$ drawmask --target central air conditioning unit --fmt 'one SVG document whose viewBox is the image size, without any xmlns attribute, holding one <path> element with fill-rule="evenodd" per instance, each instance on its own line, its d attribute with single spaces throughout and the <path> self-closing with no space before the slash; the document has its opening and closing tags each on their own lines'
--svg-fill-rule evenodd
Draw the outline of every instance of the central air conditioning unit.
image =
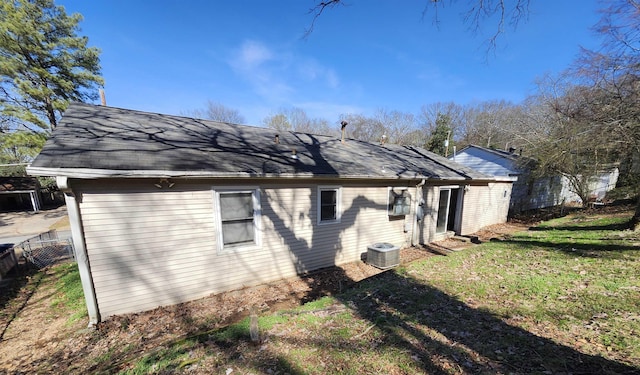
<svg viewBox="0 0 640 375">
<path fill-rule="evenodd" d="M 393 267 L 399 265 L 400 261 L 399 247 L 389 243 L 375 243 L 375 244 L 368 246 L 367 255 L 367 263 L 381 269 L 385 269 Z"/>
</svg>

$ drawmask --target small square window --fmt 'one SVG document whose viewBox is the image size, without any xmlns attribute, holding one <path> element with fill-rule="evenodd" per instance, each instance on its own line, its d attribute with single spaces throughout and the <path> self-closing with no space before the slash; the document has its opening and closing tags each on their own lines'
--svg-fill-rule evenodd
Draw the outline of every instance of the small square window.
<svg viewBox="0 0 640 375">
<path fill-rule="evenodd" d="M 318 187 L 318 222 L 322 223 L 339 222 L 340 218 L 340 211 L 341 189 L 338 187 Z"/>
</svg>

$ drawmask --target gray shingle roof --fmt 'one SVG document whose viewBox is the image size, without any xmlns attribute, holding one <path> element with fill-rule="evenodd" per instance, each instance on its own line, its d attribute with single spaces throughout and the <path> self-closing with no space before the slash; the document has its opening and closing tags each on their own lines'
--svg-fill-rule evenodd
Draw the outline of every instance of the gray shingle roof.
<svg viewBox="0 0 640 375">
<path fill-rule="evenodd" d="M 28 169 L 31 174 L 74 177 L 123 176 L 190 176 L 231 177 L 244 176 L 267 177 L 287 176 L 292 177 L 390 178 L 421 178 L 450 180 L 471 179 L 493 179 L 421 148 L 392 145 L 382 145 L 349 139 L 344 143 L 334 137 L 293 132 L 281 132 L 273 129 L 247 126 L 79 103 L 72 103 L 39 155 Z M 277 134 L 279 138 L 279 145 L 274 141 Z M 294 150 L 297 158 L 292 158 Z"/>
</svg>

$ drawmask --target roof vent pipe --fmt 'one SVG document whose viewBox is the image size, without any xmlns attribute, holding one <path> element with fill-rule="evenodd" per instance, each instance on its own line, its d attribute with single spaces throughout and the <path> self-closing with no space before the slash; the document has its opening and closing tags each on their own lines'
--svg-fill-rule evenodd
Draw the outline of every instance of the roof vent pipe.
<svg viewBox="0 0 640 375">
<path fill-rule="evenodd" d="M 274 140 L 275 144 L 280 144 L 279 134 L 275 134 Z"/>
<path fill-rule="evenodd" d="M 386 141 L 387 136 L 385 135 L 387 134 L 383 134 L 381 137 L 380 141 L 380 145 L 384 145 Z"/>
<path fill-rule="evenodd" d="M 346 121 L 342 120 L 341 123 L 341 129 L 342 135 L 341 142 L 344 143 L 345 141 L 345 129 L 348 124 Z"/>
<path fill-rule="evenodd" d="M 102 106 L 106 106 L 106 97 L 104 89 L 99 89 L 99 95 L 101 100 L 101 104 Z"/>
</svg>

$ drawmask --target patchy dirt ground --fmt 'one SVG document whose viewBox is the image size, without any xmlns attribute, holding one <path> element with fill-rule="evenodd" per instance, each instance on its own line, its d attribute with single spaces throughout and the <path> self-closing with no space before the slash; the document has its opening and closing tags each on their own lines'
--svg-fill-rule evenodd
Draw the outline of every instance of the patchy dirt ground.
<svg viewBox="0 0 640 375">
<path fill-rule="evenodd" d="M 54 270 L 48 269 L 20 281 L 4 283 L 0 300 L 0 374 L 13 374 L 49 371 L 64 373 L 69 372 L 108 372 L 115 369 L 122 369 L 118 363 L 111 363 L 110 371 L 103 368 L 92 368 L 86 359 L 109 355 L 123 342 L 137 341 L 135 350 L 127 352 L 127 359 L 155 349 L 170 340 L 221 327 L 247 316 L 252 308 L 262 312 L 292 308 L 323 295 L 338 293 L 360 281 L 384 271 L 361 262 L 356 262 L 341 267 L 324 270 L 305 277 L 293 278 L 260 286 L 220 294 L 194 301 L 144 312 L 113 317 L 100 324 L 97 331 L 85 329 L 86 319 L 68 325 L 68 316 L 62 312 L 58 313 L 51 306 L 56 296 L 56 290 L 51 286 L 40 286 L 40 280 L 44 272 L 55 278 Z M 401 250 L 401 262 L 405 263 L 474 245 L 456 240 L 447 240 L 422 248 L 410 248 Z M 501 238 L 517 231 L 527 230 L 529 223 L 508 223 L 487 227 L 475 235 L 482 241 L 488 241 L 493 238 Z"/>
</svg>

